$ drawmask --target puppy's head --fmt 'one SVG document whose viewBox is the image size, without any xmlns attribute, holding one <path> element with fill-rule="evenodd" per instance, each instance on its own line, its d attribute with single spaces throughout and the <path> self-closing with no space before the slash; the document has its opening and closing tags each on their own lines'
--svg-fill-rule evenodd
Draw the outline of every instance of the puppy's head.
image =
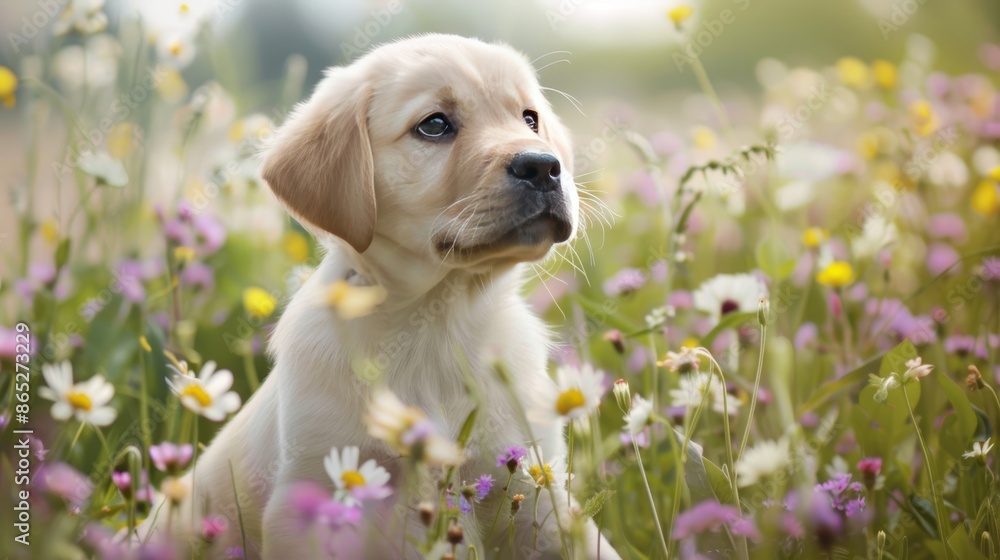
<svg viewBox="0 0 1000 560">
<path fill-rule="evenodd" d="M 579 200 L 572 175 L 572 152 L 568 135 L 541 93 L 534 70 L 523 56 L 507 47 L 454 36 L 428 35 L 382 46 L 350 66 L 330 69 L 310 100 L 299 106 L 277 135 L 264 156 L 262 176 L 291 212 L 315 229 L 336 236 L 362 254 L 373 242 L 385 241 L 452 266 L 469 267 L 534 260 L 544 257 L 553 246 L 575 236 Z"/>
</svg>

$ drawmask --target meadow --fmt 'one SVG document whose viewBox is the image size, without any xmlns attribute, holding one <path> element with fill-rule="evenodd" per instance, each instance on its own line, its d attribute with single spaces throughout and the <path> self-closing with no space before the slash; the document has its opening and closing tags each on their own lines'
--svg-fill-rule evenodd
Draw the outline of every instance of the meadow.
<svg viewBox="0 0 1000 560">
<path fill-rule="evenodd" d="M 994 430 L 1000 419 L 1000 40 L 965 54 L 974 71 L 953 72 L 937 67 L 934 42 L 914 33 L 899 56 L 863 59 L 843 54 L 808 67 L 764 57 L 747 92 L 720 94 L 698 53 L 697 9 L 683 6 L 650 14 L 693 40 L 661 59 L 694 75 L 698 87 L 681 95 L 590 112 L 584 99 L 554 92 L 568 122 L 597 133 L 575 138 L 584 232 L 543 262 L 526 266 L 525 296 L 557 333 L 550 368 L 559 388 L 549 412 L 568 424 L 569 457 L 539 458 L 528 441 L 496 458 L 510 478 L 459 480 L 454 474 L 476 420 L 472 414 L 460 434 L 424 432 L 415 442 L 408 431 L 427 417 L 381 392 L 373 404 L 371 433 L 397 448 L 411 470 L 435 483 L 394 489 L 379 466 L 348 467 L 351 449 L 330 450 L 338 465 L 325 487 L 304 481 L 297 498 L 304 538 L 315 539 L 317 557 L 350 558 L 356 528 L 369 511 L 396 500 L 411 500 L 426 529 L 407 537 L 429 558 L 523 558 L 525 551 L 469 549 L 458 527 L 473 504 L 489 498 L 498 505 L 493 523 L 508 526 L 524 494 L 570 492 L 578 502 L 554 546 L 566 557 L 578 556 L 581 519 L 592 518 L 624 558 L 841 558 L 969 560 L 1000 558 L 1000 451 Z M 45 27 L 47 47 L 0 68 L 0 108 L 23 122 L 24 171 L 9 191 L 11 221 L 0 240 L 0 464 L 0 556 L 15 558 L 198 558 L 222 532 L 241 532 L 239 512 L 216 512 L 201 524 L 196 545 L 157 539 L 131 545 L 115 537 L 133 529 L 160 497 L 179 502 L 189 489 L 178 481 L 225 420 L 249 399 L 269 371 L 268 339 L 283 307 L 323 256 L 307 231 L 286 214 L 257 175 L 256 153 L 295 103 L 309 94 L 307 60 L 291 56 L 265 93 L 223 87 L 231 61 L 211 50 L 209 14 L 191 2 L 144 19 L 109 21 L 101 1 L 71 0 Z M 370 295 L 331 285 L 330 312 L 367 314 L 378 304 Z M 680 111 L 690 116 L 683 126 L 653 126 Z M 534 62 L 541 69 L 564 56 L 554 52 Z M 363 485 L 342 484 L 361 470 Z M 197 77 L 185 70 L 200 59 Z"/>
</svg>

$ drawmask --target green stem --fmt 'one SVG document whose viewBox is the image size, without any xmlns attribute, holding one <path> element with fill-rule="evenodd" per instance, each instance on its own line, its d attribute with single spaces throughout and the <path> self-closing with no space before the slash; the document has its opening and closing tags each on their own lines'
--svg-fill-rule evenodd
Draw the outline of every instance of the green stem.
<svg viewBox="0 0 1000 560">
<path fill-rule="evenodd" d="M 490 526 L 490 528 L 486 535 L 491 536 L 495 527 L 504 505 L 509 498 L 509 488 L 513 477 L 513 473 L 510 473 L 504 488 L 504 495 L 499 504 L 493 521 Z"/>
<path fill-rule="evenodd" d="M 652 512 L 654 523 L 657 529 L 657 534 L 665 560 L 669 559 L 669 552 L 662 526 L 660 523 L 654 498 L 650 488 L 646 474 L 643 465 L 640 452 L 635 437 L 632 437 L 632 443 L 636 456 L 640 474 L 645 487 L 646 492 Z M 676 501 L 679 496 L 674 496 Z"/>
<path fill-rule="evenodd" d="M 568 425 L 568 442 L 567 465 L 567 504 L 571 506 L 572 502 L 571 481 L 572 483 L 574 440 L 574 431 L 573 422 L 571 421 Z"/>
<path fill-rule="evenodd" d="M 759 389 L 762 372 L 766 340 L 767 326 L 762 324 L 761 327 L 761 336 L 758 362 L 748 418 L 737 457 L 737 463 L 742 457 L 749 439 L 758 398 Z"/>
<path fill-rule="evenodd" d="M 947 544 L 948 532 L 946 531 L 945 520 L 946 511 L 944 507 L 943 500 L 940 495 L 935 473 L 932 457 L 929 452 L 914 414 L 912 406 L 905 385 L 902 389 L 909 414 L 912 422 L 920 445 L 928 475 L 935 507 L 939 536 L 942 542 L 946 559 L 950 559 L 951 555 Z"/>
</svg>

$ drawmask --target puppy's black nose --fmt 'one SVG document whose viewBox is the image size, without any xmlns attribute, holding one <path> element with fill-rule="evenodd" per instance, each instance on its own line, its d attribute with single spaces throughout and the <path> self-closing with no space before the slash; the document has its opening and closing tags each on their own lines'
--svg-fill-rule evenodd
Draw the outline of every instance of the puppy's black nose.
<svg viewBox="0 0 1000 560">
<path fill-rule="evenodd" d="M 508 168 L 508 174 L 525 187 L 543 192 L 553 191 L 559 188 L 560 182 L 561 167 L 558 159 L 553 154 L 536 152 L 523 152 L 514 156 Z"/>
</svg>

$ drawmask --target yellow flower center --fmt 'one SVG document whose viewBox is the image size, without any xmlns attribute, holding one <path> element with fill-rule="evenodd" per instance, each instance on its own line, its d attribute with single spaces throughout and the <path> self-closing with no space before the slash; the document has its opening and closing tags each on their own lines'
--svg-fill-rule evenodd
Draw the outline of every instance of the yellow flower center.
<svg viewBox="0 0 1000 560">
<path fill-rule="evenodd" d="M 88 395 L 81 392 L 70 392 L 66 398 L 70 405 L 77 409 L 85 411 L 90 411 L 92 407 L 92 402 Z"/>
<path fill-rule="evenodd" d="M 189 396 L 193 398 L 204 408 L 212 404 L 212 397 L 199 385 L 193 383 L 184 388 L 180 393 L 180 397 Z"/>
<path fill-rule="evenodd" d="M 188 4 L 184 3 L 180 5 L 179 10 L 180 14 L 185 14 L 189 12 L 190 8 L 189 8 Z"/>
<path fill-rule="evenodd" d="M 543 486 L 552 481 L 553 476 L 550 464 L 545 464 L 542 466 L 534 465 L 529 468 L 529 474 L 538 486 Z"/>
<path fill-rule="evenodd" d="M 348 490 L 357 487 L 365 485 L 366 481 L 363 475 L 357 471 L 345 471 L 341 477 L 342 481 Z"/>
<path fill-rule="evenodd" d="M 667 14 L 668 18 L 677 26 L 692 16 L 694 11 L 692 7 L 686 5 L 682 5 L 668 11 Z"/>
<path fill-rule="evenodd" d="M 178 41 L 173 41 L 168 46 L 168 51 L 170 55 L 176 57 L 180 55 L 183 49 L 182 44 Z"/>
<path fill-rule="evenodd" d="M 559 414 L 565 416 L 573 410 L 577 408 L 582 407 L 585 403 L 585 399 L 583 393 L 578 389 L 574 388 L 561 393 L 556 403 L 556 409 Z"/>
<path fill-rule="evenodd" d="M 829 238 L 828 233 L 824 229 L 816 227 L 810 227 L 803 232 L 802 239 L 803 243 L 810 248 L 816 248 Z"/>
</svg>

